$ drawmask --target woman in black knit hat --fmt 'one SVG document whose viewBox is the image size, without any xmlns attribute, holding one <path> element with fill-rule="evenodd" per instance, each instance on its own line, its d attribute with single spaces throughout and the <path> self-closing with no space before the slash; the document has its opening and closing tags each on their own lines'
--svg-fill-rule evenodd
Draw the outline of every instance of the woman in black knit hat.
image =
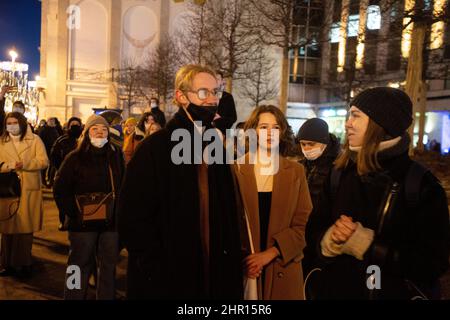
<svg viewBox="0 0 450 320">
<path fill-rule="evenodd" d="M 409 158 L 408 151 L 410 140 L 407 130 L 412 122 L 412 104 L 408 96 L 401 90 L 383 87 L 364 90 L 351 103 L 346 128 L 346 141 L 343 152 L 339 157 L 308 223 L 306 234 L 308 246 L 315 247 L 317 270 L 313 271 L 306 282 L 305 289 L 317 299 L 392 299 L 439 298 L 439 277 L 448 269 L 449 247 L 449 215 L 445 193 L 438 180 L 428 171 Z"/>
</svg>

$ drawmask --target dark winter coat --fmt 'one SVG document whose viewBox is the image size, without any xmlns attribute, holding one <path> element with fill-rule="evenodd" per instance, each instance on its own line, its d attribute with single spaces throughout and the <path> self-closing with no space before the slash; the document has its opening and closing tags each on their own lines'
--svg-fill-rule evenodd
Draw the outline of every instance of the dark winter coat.
<svg viewBox="0 0 450 320">
<path fill-rule="evenodd" d="M 314 160 L 308 160 L 304 158 L 299 161 L 305 167 L 307 180 L 313 206 L 316 206 L 320 192 L 322 192 L 324 183 L 330 172 L 334 162 L 338 155 L 340 151 L 340 144 L 337 138 L 332 134 L 330 134 L 330 141 L 323 153 L 318 159 Z"/>
<path fill-rule="evenodd" d="M 188 119 L 184 110 L 180 108 L 172 120 L 167 123 L 166 128 L 153 134 L 142 141 L 128 165 L 120 201 L 119 226 L 119 234 L 129 253 L 128 278 L 128 298 L 133 299 L 161 299 L 224 298 L 237 299 L 242 298 L 242 262 L 238 220 L 233 181 L 229 165 L 212 164 L 208 166 L 210 241 L 210 292 L 205 291 L 203 256 L 201 241 L 197 165 L 191 164 L 175 165 L 171 159 L 171 150 L 179 142 L 171 141 L 172 132 L 177 129 L 186 129 L 192 138 L 194 131 L 193 123 Z"/>
<path fill-rule="evenodd" d="M 216 128 L 220 129 L 225 135 L 226 129 L 230 129 L 235 122 L 237 121 L 237 117 L 236 108 L 233 96 L 231 94 L 224 91 L 222 96 L 219 102 L 217 112 L 220 116 L 220 118 L 213 121 Z"/>
<path fill-rule="evenodd" d="M 412 162 L 407 153 L 410 138 L 403 138 L 395 147 L 379 152 L 379 160 L 384 172 L 362 176 L 358 176 L 355 162 L 351 161 L 342 172 L 336 194 L 333 195 L 329 180 L 325 183 L 324 190 L 308 222 L 306 233 L 308 246 L 314 247 L 318 258 L 317 263 L 323 270 L 320 275 L 320 284 L 317 296 L 322 299 L 367 299 L 369 291 L 366 284 L 368 276 L 367 266 L 380 263 L 374 260 L 373 249 L 374 244 L 379 244 L 388 250 L 386 263 L 381 266 L 381 289 L 376 291 L 378 299 L 400 299 L 409 297 L 409 293 L 406 289 L 404 278 L 410 280 L 426 294 L 431 295 L 438 279 L 448 268 L 450 238 L 449 233 L 449 216 L 446 195 L 438 180 L 429 171 L 422 177 L 418 204 L 413 207 L 407 205 L 405 193 L 405 179 Z M 387 188 L 384 182 L 387 177 L 400 184 L 398 199 L 394 205 L 391 219 L 383 244 L 376 238 L 364 255 L 364 261 L 358 260 L 352 256 L 344 254 L 331 258 L 324 257 L 321 253 L 320 242 L 324 234 L 343 213 L 352 217 L 354 222 L 360 222 L 364 228 L 377 229 L 377 215 Z"/>
<path fill-rule="evenodd" d="M 77 141 L 78 140 L 66 133 L 62 136 L 58 138 L 51 149 L 50 158 L 52 165 L 57 169 L 59 169 L 63 161 L 68 154 L 72 151 L 76 149 L 77 145 Z"/>
<path fill-rule="evenodd" d="M 56 176 L 53 188 L 54 197 L 60 213 L 61 223 L 68 217 L 68 231 L 113 231 L 117 229 L 117 217 L 113 217 L 112 221 L 107 225 L 102 222 L 90 222 L 83 226 L 80 219 L 80 215 L 75 200 L 75 195 L 81 195 L 89 193 L 103 192 L 108 193 L 112 191 L 112 187 L 108 164 L 110 164 L 114 179 L 114 185 L 116 192 L 116 203 L 120 193 L 120 189 L 124 172 L 124 161 L 122 151 L 108 142 L 103 148 L 98 149 L 89 145 L 88 150 L 84 151 L 76 150 L 70 153 L 63 162 Z"/>
<path fill-rule="evenodd" d="M 41 138 L 44 143 L 45 147 L 46 147 L 47 155 L 50 155 L 51 149 L 54 144 L 60 135 L 60 133 L 57 127 L 51 127 L 47 125 L 42 128 L 42 129 L 39 133 L 39 137 Z"/>
</svg>

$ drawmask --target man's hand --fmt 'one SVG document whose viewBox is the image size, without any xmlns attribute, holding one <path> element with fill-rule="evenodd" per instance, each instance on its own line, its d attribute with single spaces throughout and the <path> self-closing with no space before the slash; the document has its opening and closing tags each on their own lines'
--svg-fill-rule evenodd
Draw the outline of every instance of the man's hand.
<svg viewBox="0 0 450 320">
<path fill-rule="evenodd" d="M 253 279 L 261 276 L 263 268 L 267 265 L 279 255 L 279 250 L 274 247 L 272 247 L 263 252 L 252 254 L 248 256 L 244 259 L 244 265 L 245 273 L 247 277 Z"/>
<path fill-rule="evenodd" d="M 341 215 L 339 219 L 335 222 L 334 227 L 331 233 L 331 240 L 337 244 L 342 244 L 346 242 L 351 236 L 354 232 L 356 230 L 357 224 L 352 221 L 352 218 L 344 215 Z"/>
</svg>

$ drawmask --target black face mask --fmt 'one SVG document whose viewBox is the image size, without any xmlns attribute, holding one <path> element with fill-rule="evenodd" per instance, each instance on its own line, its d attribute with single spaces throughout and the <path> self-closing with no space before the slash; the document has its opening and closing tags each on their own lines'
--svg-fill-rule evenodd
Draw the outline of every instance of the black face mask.
<svg viewBox="0 0 450 320">
<path fill-rule="evenodd" d="M 199 106 L 192 103 L 191 102 L 187 108 L 187 110 L 195 122 L 196 121 L 201 121 L 203 126 L 210 126 L 212 122 L 213 121 L 217 111 L 217 106 Z"/>
<path fill-rule="evenodd" d="M 71 136 L 73 138 L 78 139 L 82 132 L 81 127 L 81 126 L 76 125 L 72 125 L 68 131 L 69 136 Z"/>
</svg>

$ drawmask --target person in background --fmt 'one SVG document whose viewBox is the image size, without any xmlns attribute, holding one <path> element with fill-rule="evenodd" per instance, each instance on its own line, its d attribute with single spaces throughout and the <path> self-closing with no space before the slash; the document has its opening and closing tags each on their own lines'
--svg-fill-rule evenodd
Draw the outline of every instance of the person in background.
<svg viewBox="0 0 450 320">
<path fill-rule="evenodd" d="M 136 127 L 136 131 L 137 135 L 144 135 L 144 137 L 148 136 L 148 131 L 151 125 L 156 122 L 155 120 L 155 116 L 150 112 L 145 112 L 141 117 Z"/>
<path fill-rule="evenodd" d="M 155 122 L 157 122 L 160 126 L 161 128 L 165 127 L 166 123 L 166 120 L 164 112 L 160 110 L 159 106 L 159 102 L 157 98 L 151 98 L 151 113 L 153 114 Z"/>
<path fill-rule="evenodd" d="M 219 87 L 222 92 L 222 95 L 219 101 L 218 110 L 215 118 L 213 122 L 215 127 L 219 129 L 224 134 L 226 134 L 226 129 L 230 129 L 237 120 L 237 116 L 235 102 L 233 96 L 229 93 L 225 91 L 225 81 L 223 77 L 223 73 L 220 71 L 216 71 L 216 77 Z"/>
<path fill-rule="evenodd" d="M 136 125 L 136 121 L 134 118 L 130 118 L 126 121 L 124 130 L 127 134 L 124 140 L 124 144 L 123 149 L 126 165 L 130 161 L 136 149 L 139 142 L 143 140 L 145 136 L 145 124 L 140 122 L 140 126 Z M 145 118 L 143 115 L 141 120 L 145 122 Z M 144 127 L 144 131 L 141 131 L 140 127 Z"/>
<path fill-rule="evenodd" d="M 41 119 L 35 129 L 35 132 L 38 136 L 40 133 L 47 124 L 47 121 L 45 119 Z"/>
<path fill-rule="evenodd" d="M 131 117 L 127 119 L 123 124 L 124 141 L 135 132 L 136 124 L 137 126 L 137 121 L 135 118 Z"/>
<path fill-rule="evenodd" d="M 329 133 L 328 124 L 323 120 L 319 118 L 313 118 L 306 121 L 300 128 L 297 135 L 298 146 L 301 151 L 302 155 L 300 162 L 306 169 L 306 175 L 313 205 L 316 207 L 319 195 L 323 188 L 324 181 L 327 178 L 340 151 L 340 144 L 335 135 Z"/>
<path fill-rule="evenodd" d="M 306 121 L 300 128 L 297 135 L 298 147 L 303 155 L 299 161 L 305 168 L 307 181 L 312 202 L 314 207 L 318 206 L 319 196 L 323 189 L 324 183 L 328 177 L 335 161 L 340 151 L 340 143 L 334 135 L 329 133 L 328 124 L 323 120 L 319 118 L 313 118 Z M 315 263 L 311 261 L 315 255 L 315 249 L 307 245 L 304 251 L 304 258 L 302 262 L 304 275 L 306 277 Z"/>
<path fill-rule="evenodd" d="M 0 136 L 3 134 L 2 129 L 3 131 L 3 122 L 6 116 L 4 108 L 5 108 L 6 97 L 5 96 L 9 91 L 11 87 L 5 85 L 4 87 L 3 85 L 0 91 Z"/>
<path fill-rule="evenodd" d="M 56 141 L 62 134 L 62 129 L 58 125 L 59 121 L 54 117 L 48 118 L 46 126 L 38 133 L 43 142 L 46 148 L 47 155 L 50 157 L 52 147 Z M 56 170 L 51 162 L 47 169 L 42 171 L 42 180 L 45 186 L 49 188 L 53 185 L 53 181 L 55 172 Z"/>
<path fill-rule="evenodd" d="M 43 223 L 43 203 L 40 172 L 48 166 L 48 159 L 44 144 L 38 136 L 32 133 L 25 117 L 20 112 L 12 112 L 7 115 L 3 125 L 3 133 L 0 139 L 0 169 L 2 173 L 14 171 L 19 175 L 21 183 L 21 194 L 17 211 L 13 213 L 15 207 L 9 204 L 6 199 L 0 198 L 0 215 L 3 220 L 0 224 L 1 241 L 0 258 L 0 263 L 3 269 L 0 273 L 0 276 L 9 276 L 30 277 L 32 273 L 32 253 L 33 233 L 41 230 Z"/>
<path fill-rule="evenodd" d="M 63 296 L 67 300 L 81 300 L 86 299 L 89 276 L 98 265 L 97 282 L 97 300 L 115 300 L 115 269 L 119 254 L 119 242 L 117 230 L 116 202 L 120 192 L 124 170 L 124 164 L 122 151 L 110 143 L 109 124 L 103 117 L 96 115 L 91 115 L 88 119 L 78 148 L 67 156 L 57 174 L 53 190 L 55 201 L 69 231 L 70 251 L 67 265 L 78 265 L 81 270 L 81 288 L 70 289 L 66 285 Z M 85 220 L 76 200 L 76 196 L 100 193 L 108 194 L 111 192 L 116 192 L 112 196 L 112 216 L 89 220 Z"/>
<path fill-rule="evenodd" d="M 69 118 L 69 120 L 67 125 L 68 129 L 66 133 L 59 137 L 55 142 L 51 150 L 50 155 L 50 159 L 52 164 L 56 170 L 60 170 L 59 169 L 62 163 L 66 157 L 69 153 L 76 149 L 78 140 L 82 132 L 82 123 L 80 118 L 76 117 Z"/>
<path fill-rule="evenodd" d="M 159 123 L 154 122 L 156 123 L 151 124 L 148 130 L 147 129 L 148 136 L 151 135 L 156 132 L 162 129 L 160 125 L 159 124 Z"/>
</svg>

